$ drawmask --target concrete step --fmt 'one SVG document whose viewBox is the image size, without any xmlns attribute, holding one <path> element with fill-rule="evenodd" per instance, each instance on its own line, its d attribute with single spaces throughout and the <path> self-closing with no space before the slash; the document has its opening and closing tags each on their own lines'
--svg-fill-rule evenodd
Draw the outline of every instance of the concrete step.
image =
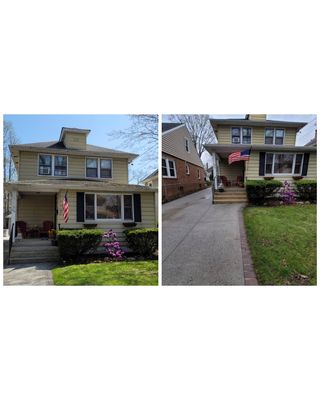
<svg viewBox="0 0 320 400">
<path fill-rule="evenodd" d="M 225 195 L 223 196 L 216 196 L 213 198 L 218 199 L 245 199 L 246 201 L 247 197 L 246 195 Z"/>
<path fill-rule="evenodd" d="M 58 248 L 55 246 L 47 246 L 49 247 L 41 246 L 40 248 L 38 247 L 34 247 L 29 246 L 25 247 L 12 247 L 11 252 L 11 254 L 20 254 L 18 253 L 27 254 L 58 254 Z"/>
<path fill-rule="evenodd" d="M 15 264 L 26 264 L 33 263 L 52 262 L 58 262 L 59 259 L 58 258 L 46 257 L 40 257 L 18 258 L 10 256 L 10 265 Z"/>
<path fill-rule="evenodd" d="M 246 204 L 249 202 L 245 199 L 215 199 L 214 202 L 214 204 L 223 204 L 240 203 Z"/>
<path fill-rule="evenodd" d="M 25 239 L 21 240 L 17 240 L 13 243 L 13 247 L 23 247 L 42 246 L 51 246 L 51 242 L 50 240 L 32 239 Z"/>
</svg>

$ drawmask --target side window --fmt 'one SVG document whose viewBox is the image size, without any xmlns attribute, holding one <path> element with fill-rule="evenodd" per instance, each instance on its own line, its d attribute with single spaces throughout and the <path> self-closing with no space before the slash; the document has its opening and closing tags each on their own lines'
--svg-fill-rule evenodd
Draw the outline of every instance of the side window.
<svg viewBox="0 0 320 400">
<path fill-rule="evenodd" d="M 167 177 L 168 176 L 167 169 L 166 159 L 162 158 L 162 175 L 163 177 Z"/>
<path fill-rule="evenodd" d="M 232 143 L 235 144 L 240 144 L 241 140 L 241 133 L 240 128 L 233 128 L 231 129 L 232 139 Z"/>
<path fill-rule="evenodd" d="M 86 176 L 88 177 L 97 178 L 98 176 L 98 160 L 94 158 L 87 158 L 86 161 Z"/>
<path fill-rule="evenodd" d="M 189 151 L 189 140 L 187 139 L 185 139 L 185 148 L 188 153 Z"/>
<path fill-rule="evenodd" d="M 54 175 L 57 176 L 67 176 L 67 156 L 55 156 L 54 159 Z"/>
<path fill-rule="evenodd" d="M 185 171 L 187 175 L 190 175 L 190 171 L 188 163 L 186 161 L 185 166 Z"/>
<path fill-rule="evenodd" d="M 112 164 L 111 160 L 107 159 L 100 159 L 100 178 L 112 178 Z"/>
<path fill-rule="evenodd" d="M 39 170 L 38 168 L 39 175 L 52 175 L 52 156 L 50 155 L 44 155 L 40 154 L 39 157 Z"/>
<path fill-rule="evenodd" d="M 169 169 L 169 173 L 170 177 L 176 177 L 175 166 L 175 162 L 172 160 L 168 160 Z"/>
</svg>

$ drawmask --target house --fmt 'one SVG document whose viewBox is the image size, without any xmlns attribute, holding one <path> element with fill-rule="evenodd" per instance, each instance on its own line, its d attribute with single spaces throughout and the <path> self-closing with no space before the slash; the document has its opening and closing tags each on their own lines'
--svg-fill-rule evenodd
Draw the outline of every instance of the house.
<svg viewBox="0 0 320 400">
<path fill-rule="evenodd" d="M 313 138 L 308 142 L 304 145 L 307 146 L 317 146 L 317 130 L 315 130 L 315 134 L 314 138 Z"/>
<path fill-rule="evenodd" d="M 189 132 L 185 125 L 174 123 L 162 123 L 162 193 L 163 203 L 205 188 L 205 174 L 202 162 L 197 152 Z"/>
<path fill-rule="evenodd" d="M 268 120 L 265 114 L 249 114 L 243 119 L 211 119 L 210 122 L 216 135 L 218 143 L 205 145 L 206 150 L 211 153 L 213 160 L 213 175 L 214 187 L 216 191 L 221 183 L 227 191 L 238 190 L 239 201 L 243 199 L 240 193 L 247 180 L 266 179 L 273 179 L 292 182 L 295 176 L 300 176 L 309 179 L 316 179 L 316 147 L 312 145 L 296 146 L 296 136 L 298 131 L 308 123 L 302 122 L 295 122 Z M 250 154 L 248 160 L 242 160 L 228 164 L 228 158 L 230 154 L 245 151 Z"/>
<path fill-rule="evenodd" d="M 91 130 L 71 128 L 62 128 L 59 139 L 55 141 L 10 146 L 11 153 L 17 172 L 17 181 L 5 184 L 5 189 L 11 193 L 11 228 L 13 243 L 19 231 L 24 239 L 32 237 L 46 236 L 44 221 L 49 221 L 54 229 L 78 229 L 86 227 L 95 227 L 105 230 L 112 228 L 118 235 L 120 241 L 124 241 L 123 231 L 128 224 L 138 227 L 152 227 L 156 226 L 155 195 L 156 189 L 144 186 L 128 184 L 128 165 L 138 155 L 88 144 L 87 139 Z M 68 219 L 64 213 L 64 202 L 65 196 L 68 202 L 69 212 Z"/>
<path fill-rule="evenodd" d="M 158 169 L 157 169 L 154 171 L 141 181 L 144 185 L 149 187 L 153 187 L 157 188 L 158 186 Z"/>
</svg>

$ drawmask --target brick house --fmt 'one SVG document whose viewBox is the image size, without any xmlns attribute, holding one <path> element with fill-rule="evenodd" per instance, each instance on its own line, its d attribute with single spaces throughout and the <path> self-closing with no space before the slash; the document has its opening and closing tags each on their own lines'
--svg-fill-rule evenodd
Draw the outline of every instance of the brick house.
<svg viewBox="0 0 320 400">
<path fill-rule="evenodd" d="M 174 123 L 162 123 L 162 201 L 166 202 L 205 188 L 205 173 L 203 165 L 194 145 L 191 138 L 190 134 L 185 125 Z"/>
</svg>

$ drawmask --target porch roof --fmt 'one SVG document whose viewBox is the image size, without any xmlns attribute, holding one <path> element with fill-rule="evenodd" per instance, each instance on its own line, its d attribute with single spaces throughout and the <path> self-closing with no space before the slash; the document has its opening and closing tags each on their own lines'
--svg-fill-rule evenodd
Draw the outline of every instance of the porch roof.
<svg viewBox="0 0 320 400">
<path fill-rule="evenodd" d="M 130 193 L 135 192 L 156 192 L 158 189 L 145 186 L 130 184 L 123 184 L 105 181 L 87 180 L 68 179 L 64 180 L 58 179 L 60 180 L 51 179 L 53 180 L 29 180 L 13 182 L 8 182 L 4 184 L 5 189 L 9 191 L 40 192 L 47 192 L 56 193 L 62 190 L 70 190 L 93 191 L 120 192 L 126 192 Z"/>
<path fill-rule="evenodd" d="M 244 150 L 249 149 L 253 151 L 265 151 L 286 152 L 316 152 L 316 146 L 305 146 L 283 145 L 272 145 L 258 144 L 248 145 L 242 144 L 238 145 L 232 144 L 207 144 L 203 147 L 211 154 L 216 153 L 223 157 L 228 155 L 231 153 Z"/>
<path fill-rule="evenodd" d="M 210 123 L 215 131 L 219 125 L 223 125 L 232 126 L 232 125 L 239 126 L 251 126 L 274 127 L 280 127 L 295 128 L 297 132 L 309 123 L 307 122 L 286 121 L 270 120 L 252 120 L 244 118 L 245 119 L 235 119 L 229 118 L 225 119 L 221 118 L 222 119 L 210 119 Z"/>
</svg>

